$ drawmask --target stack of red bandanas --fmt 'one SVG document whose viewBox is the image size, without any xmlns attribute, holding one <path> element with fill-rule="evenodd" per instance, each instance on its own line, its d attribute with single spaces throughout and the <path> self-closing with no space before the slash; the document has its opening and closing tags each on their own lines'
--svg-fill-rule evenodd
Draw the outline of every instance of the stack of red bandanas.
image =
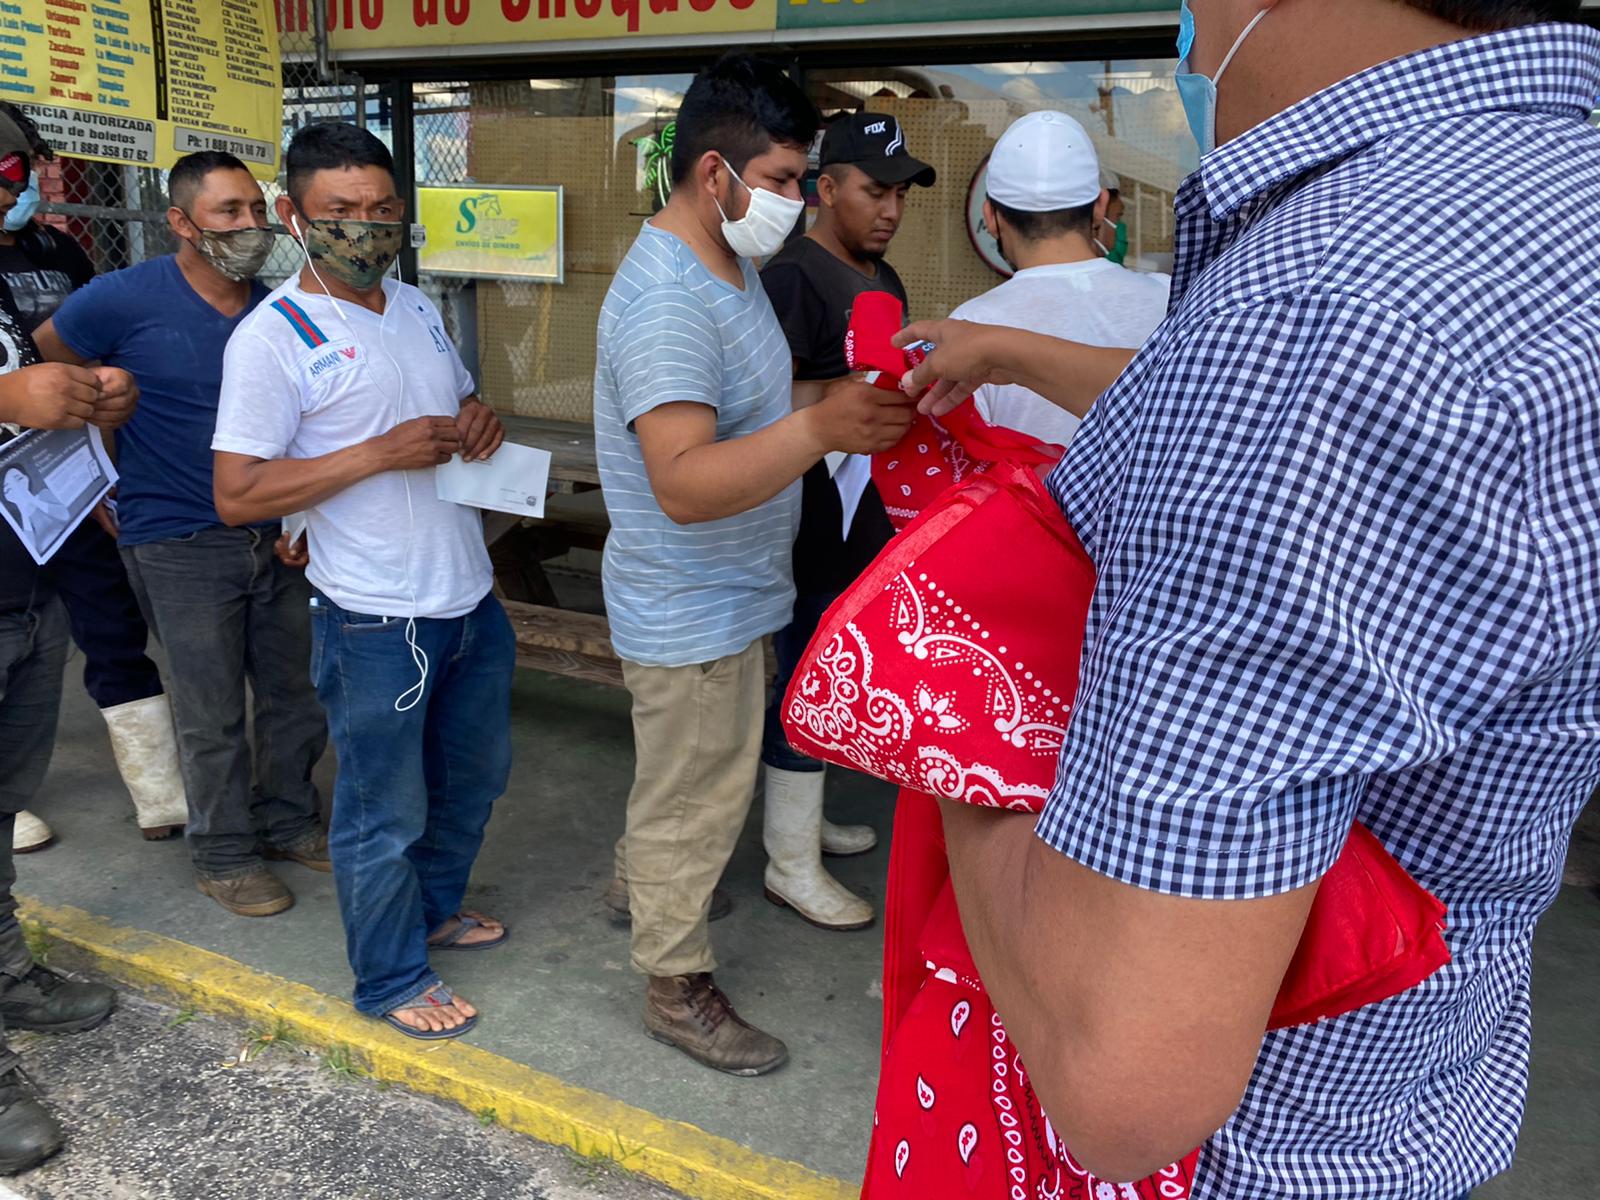
<svg viewBox="0 0 1600 1200">
<path fill-rule="evenodd" d="M 1085 621 L 1095 582 L 1093 565 L 1038 476 L 1037 466 L 1061 454 L 1010 431 L 991 428 L 966 406 L 940 421 L 921 416 L 902 445 L 874 460 L 874 480 L 902 531 L 866 573 L 827 613 L 784 698 L 784 723 L 795 749 L 902 786 L 893 844 L 885 958 L 885 1088 L 907 1068 L 890 1053 L 910 1013 L 951 989 L 953 1013 L 985 1002 L 950 889 L 939 812 L 928 797 L 1038 813 L 1049 794 L 1075 695 Z M 1415 882 L 1369 831 L 1356 824 L 1338 861 L 1324 879 L 1270 1018 L 1272 1029 L 1334 1017 L 1413 987 L 1448 961 L 1441 903 Z M 897 386 L 909 363 L 888 341 L 902 327 L 898 301 L 870 294 L 858 298 L 848 347 L 853 368 L 879 372 L 880 386 Z M 921 1072 L 906 1096 L 880 1094 L 880 1118 L 904 1101 L 930 1137 L 937 1125 Z M 870 1178 L 890 1168 L 907 1188 L 911 1141 L 876 1139 Z M 948 1015 L 923 1012 L 912 1057 L 926 1058 Z M 1013 1160 L 1003 1146 L 988 1166 L 1010 1174 L 1039 1168 L 1039 1154 Z M 1015 1105 L 1031 1098 L 1019 1060 L 995 1095 L 1017 1088 Z M 1174 1178 L 1146 1182 L 1153 1195 L 1173 1195 Z M 978 1127 L 963 1119 L 955 1141 L 976 1140 Z M 1014 1054 L 996 1017 L 994 1046 Z M 969 1172 L 976 1149 L 956 1145 Z M 1035 1112 L 1054 1154 L 1054 1134 Z M 1007 1137 L 1003 1111 L 993 1127 Z"/>
</svg>

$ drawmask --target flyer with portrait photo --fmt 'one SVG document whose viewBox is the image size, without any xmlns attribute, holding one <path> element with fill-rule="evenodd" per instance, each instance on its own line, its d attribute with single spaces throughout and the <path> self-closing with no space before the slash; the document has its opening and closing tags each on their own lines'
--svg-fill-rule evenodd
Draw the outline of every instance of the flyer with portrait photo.
<svg viewBox="0 0 1600 1200">
<path fill-rule="evenodd" d="M 76 430 L 29 430 L 0 446 L 0 512 L 37 564 L 45 564 L 116 483 L 117 475 L 97 429 L 87 428 Z"/>
</svg>

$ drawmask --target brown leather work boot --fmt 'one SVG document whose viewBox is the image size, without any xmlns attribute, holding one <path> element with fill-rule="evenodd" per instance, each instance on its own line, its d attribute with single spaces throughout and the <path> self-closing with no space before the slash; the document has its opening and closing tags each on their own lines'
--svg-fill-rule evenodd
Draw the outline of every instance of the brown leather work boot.
<svg viewBox="0 0 1600 1200">
<path fill-rule="evenodd" d="M 197 884 L 200 891 L 218 902 L 221 906 L 238 915 L 250 917 L 265 917 L 285 911 L 293 905 L 294 897 L 286 885 L 264 867 L 245 875 L 220 880 L 197 876 Z"/>
<path fill-rule="evenodd" d="M 315 871 L 331 873 L 332 865 L 326 831 L 318 826 L 290 845 L 282 847 L 268 846 L 263 850 L 263 858 L 274 861 L 292 861 Z"/>
<path fill-rule="evenodd" d="M 702 1064 L 728 1074 L 745 1077 L 764 1075 L 785 1064 L 789 1053 L 783 1041 L 762 1032 L 740 1018 L 708 972 L 688 976 L 650 977 L 648 982 L 643 1022 L 653 1039 L 674 1046 Z"/>
</svg>

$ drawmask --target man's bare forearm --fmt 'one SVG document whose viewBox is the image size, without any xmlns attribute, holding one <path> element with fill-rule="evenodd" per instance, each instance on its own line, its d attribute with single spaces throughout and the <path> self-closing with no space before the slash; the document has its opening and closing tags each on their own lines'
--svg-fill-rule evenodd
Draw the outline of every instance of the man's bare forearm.
<svg viewBox="0 0 1600 1200">
<path fill-rule="evenodd" d="M 1079 417 L 1085 417 L 1094 403 L 1113 384 L 1134 357 L 1135 350 L 1095 347 L 1027 331 L 997 328 L 991 336 L 993 361 L 1000 372 L 1015 382 Z"/>
<path fill-rule="evenodd" d="M 45 322 L 33 335 L 37 349 L 44 361 L 66 363 L 74 365 L 83 365 L 86 361 L 67 346 L 55 330 L 52 319 Z"/>
<path fill-rule="evenodd" d="M 308 509 L 359 482 L 390 469 L 379 446 L 372 440 L 315 458 L 263 460 L 218 451 L 215 456 L 214 497 L 218 513 L 226 524 L 236 526 L 268 521 Z"/>
<path fill-rule="evenodd" d="M 693 524 L 719 520 L 752 510 L 784 491 L 822 459 L 827 450 L 811 431 L 803 409 L 762 430 L 738 439 L 695 445 L 663 461 L 650 464 L 650 481 L 664 512 L 678 524 Z"/>
<path fill-rule="evenodd" d="M 1316 887 L 1256 901 L 1203 901 L 1153 893 L 1101 876 L 1043 844 L 1034 833 L 1034 818 L 946 802 L 944 810 L 949 859 L 962 920 L 981 977 L 1025 1062 L 1041 1104 L 1080 1162 L 1104 1179 L 1138 1179 L 1178 1159 L 1211 1136 L 1235 1111 L 1253 1070 L 1272 1003 L 1301 932 Z"/>
</svg>

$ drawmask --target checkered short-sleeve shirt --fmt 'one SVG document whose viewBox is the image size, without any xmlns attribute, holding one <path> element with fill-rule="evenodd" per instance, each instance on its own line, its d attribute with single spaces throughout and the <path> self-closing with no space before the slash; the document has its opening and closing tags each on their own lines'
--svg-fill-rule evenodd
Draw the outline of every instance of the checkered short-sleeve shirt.
<svg viewBox="0 0 1600 1200">
<path fill-rule="evenodd" d="M 1206 899 L 1261 897 L 1301 887 L 1325 873 L 1358 818 L 1450 909 L 1451 965 L 1415 991 L 1332 1022 L 1269 1035 L 1241 1110 L 1205 1149 L 1197 1198 L 1432 1200 L 1454 1197 L 1510 1164 L 1526 1088 L 1531 931 L 1557 892 L 1569 829 L 1600 777 L 1600 138 L 1586 120 L 1600 89 L 1600 33 L 1545 24 L 1461 42 L 1383 64 L 1310 98 L 1208 156 L 1177 197 L 1178 249 L 1171 316 L 1086 421 L 1051 485 L 1100 572 L 1085 644 L 1079 703 L 1039 836 L 1071 858 L 1136 887 Z"/>
</svg>

